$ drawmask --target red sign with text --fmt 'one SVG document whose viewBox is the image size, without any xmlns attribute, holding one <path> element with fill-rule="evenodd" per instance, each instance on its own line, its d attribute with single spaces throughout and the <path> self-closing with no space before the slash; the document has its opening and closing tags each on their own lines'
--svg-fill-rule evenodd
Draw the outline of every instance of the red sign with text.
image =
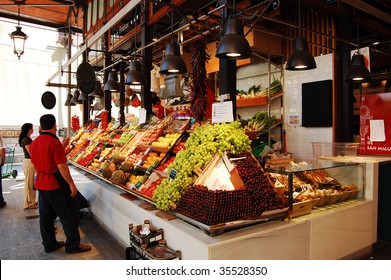
<svg viewBox="0 0 391 280">
<path fill-rule="evenodd" d="M 359 153 L 364 154 L 391 154 L 391 92 L 386 92 L 388 93 L 366 94 L 361 96 L 360 117 L 360 148 Z"/>
</svg>

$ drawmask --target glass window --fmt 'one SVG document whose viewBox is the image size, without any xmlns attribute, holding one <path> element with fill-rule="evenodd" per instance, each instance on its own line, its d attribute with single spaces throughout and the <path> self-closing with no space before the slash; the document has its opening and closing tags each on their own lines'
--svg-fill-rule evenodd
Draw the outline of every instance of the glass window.
<svg viewBox="0 0 391 280">
<path fill-rule="evenodd" d="M 91 25 L 91 15 L 92 5 L 91 1 L 88 5 L 87 14 L 87 26 L 86 30 L 88 31 L 90 29 Z"/>
<path fill-rule="evenodd" d="M 96 25 L 95 24 L 97 20 L 98 4 L 98 0 L 94 0 L 93 2 L 92 17 L 92 25 Z"/>
<path fill-rule="evenodd" d="M 102 18 L 104 13 L 103 14 L 104 10 L 104 1 L 102 0 L 101 1 L 97 1 L 99 2 L 98 13 L 98 19 L 101 19 Z"/>
</svg>

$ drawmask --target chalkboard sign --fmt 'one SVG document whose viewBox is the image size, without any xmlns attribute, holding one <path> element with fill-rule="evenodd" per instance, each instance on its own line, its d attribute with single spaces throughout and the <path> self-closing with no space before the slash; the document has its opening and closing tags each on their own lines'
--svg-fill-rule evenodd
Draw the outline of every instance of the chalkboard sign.
<svg viewBox="0 0 391 280">
<path fill-rule="evenodd" d="M 307 83 L 302 83 L 302 127 L 332 127 L 332 80 L 324 80 L 320 81 Z"/>
</svg>

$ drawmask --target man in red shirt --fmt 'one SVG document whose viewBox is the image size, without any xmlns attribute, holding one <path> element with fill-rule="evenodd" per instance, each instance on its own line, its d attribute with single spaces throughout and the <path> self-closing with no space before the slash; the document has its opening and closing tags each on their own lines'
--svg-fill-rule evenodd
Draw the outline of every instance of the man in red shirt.
<svg viewBox="0 0 391 280">
<path fill-rule="evenodd" d="M 40 230 L 43 242 L 45 252 L 52 252 L 64 246 L 67 253 L 73 253 L 86 252 L 92 249 L 90 245 L 80 243 L 80 236 L 78 228 L 79 224 L 79 218 L 77 206 L 74 198 L 78 191 L 76 186 L 72 178 L 68 167 L 66 163 L 67 161 L 62 143 L 56 136 L 57 127 L 55 116 L 48 114 L 40 117 L 40 122 L 42 133 L 31 143 L 30 148 L 31 159 L 36 172 L 35 188 L 39 191 L 39 202 Z M 56 240 L 54 222 L 57 217 L 60 219 L 66 236 L 66 242 Z"/>
</svg>

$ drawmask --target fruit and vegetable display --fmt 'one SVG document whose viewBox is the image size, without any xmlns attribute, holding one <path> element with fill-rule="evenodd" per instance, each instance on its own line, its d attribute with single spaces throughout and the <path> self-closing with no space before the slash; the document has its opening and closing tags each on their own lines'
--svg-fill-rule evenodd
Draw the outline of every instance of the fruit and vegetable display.
<svg viewBox="0 0 391 280">
<path fill-rule="evenodd" d="M 168 168 L 169 175 L 173 169 L 176 171 L 176 176 L 173 180 L 165 178 L 156 190 L 153 198 L 158 208 L 164 210 L 174 210 L 182 195 L 194 184 L 193 174 L 193 170 L 197 168 L 203 169 L 216 153 L 223 154 L 226 150 L 233 154 L 241 153 L 250 147 L 250 141 L 247 136 L 241 128 L 239 122 L 234 122 L 230 123 L 216 124 L 213 125 L 207 124 L 197 127 L 190 135 L 186 142 L 186 149 L 178 152 L 173 163 Z"/>
<path fill-rule="evenodd" d="M 177 215 L 208 226 L 220 225 L 231 222 L 270 219 L 272 213 L 281 213 L 285 215 L 288 211 L 291 195 L 283 178 L 265 171 L 250 151 L 251 142 L 240 122 L 236 121 L 230 123 L 214 124 L 207 123 L 197 126 L 192 130 L 182 131 L 183 126 L 177 124 L 170 126 L 170 122 L 176 121 L 172 119 L 164 121 L 164 126 L 157 123 L 146 125 L 136 130 L 127 125 L 119 126 L 115 123 L 109 123 L 106 130 L 95 127 L 91 129 L 81 128 L 71 140 L 67 155 L 68 160 L 79 167 L 130 193 L 155 205 L 159 210 L 170 211 Z M 332 180 L 325 173 L 305 172 L 294 176 L 294 183 L 299 181 L 306 182 L 311 181 L 314 186 L 305 190 L 295 187 L 294 191 L 299 192 L 294 201 L 304 200 L 316 196 L 339 195 L 357 194 L 357 189 L 353 184 L 343 186 Z M 212 188 L 206 183 L 212 180 L 211 169 L 219 173 L 217 166 L 211 164 L 218 155 L 223 160 L 231 173 L 227 176 L 235 188 Z M 269 127 L 276 120 L 263 112 L 258 112 L 248 123 L 247 129 L 261 131 Z M 161 127 L 178 127 L 178 131 L 165 129 Z M 209 180 L 199 180 L 203 176 Z M 240 187 L 234 184 L 240 181 Z"/>
<path fill-rule="evenodd" d="M 277 78 L 274 77 L 274 79 L 270 86 L 263 89 L 261 85 L 254 85 L 250 87 L 247 91 L 243 90 L 238 90 L 237 93 L 236 98 L 239 99 L 246 99 L 260 97 L 267 97 L 269 93 L 269 87 L 270 89 L 270 97 L 271 97 L 277 94 L 282 91 L 282 87 L 281 80 Z"/>
<path fill-rule="evenodd" d="M 264 132 L 266 133 L 270 127 L 274 124 L 276 120 L 275 116 L 273 116 L 269 117 L 267 112 L 257 112 L 248 122 L 244 129 L 247 131 L 253 131 L 262 133 Z"/>
</svg>

